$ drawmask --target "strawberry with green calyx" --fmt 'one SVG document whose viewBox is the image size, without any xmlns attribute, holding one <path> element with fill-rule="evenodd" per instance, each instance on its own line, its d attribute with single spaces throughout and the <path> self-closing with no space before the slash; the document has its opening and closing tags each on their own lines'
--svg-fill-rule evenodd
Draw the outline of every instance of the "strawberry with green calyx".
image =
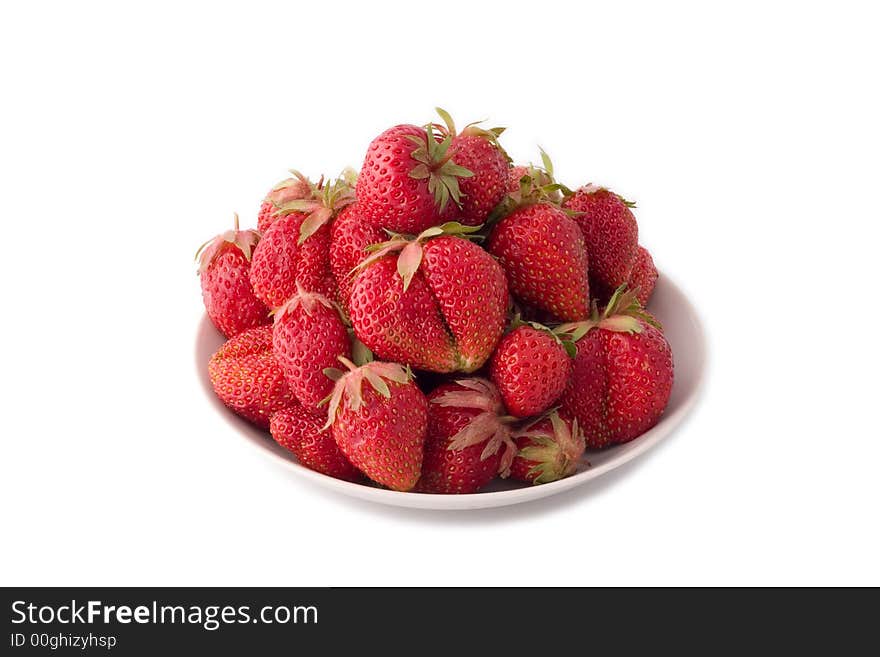
<svg viewBox="0 0 880 657">
<path fill-rule="evenodd" d="M 297 281 L 308 291 L 321 293 L 331 298 L 336 296 L 335 281 L 330 268 L 330 222 L 336 214 L 353 201 L 354 197 L 348 177 L 344 174 L 331 184 L 320 183 L 314 186 L 312 198 L 292 200 L 281 206 L 278 211 L 279 216 L 267 230 L 254 253 L 250 276 L 256 295 L 273 309 L 279 307 L 295 293 Z"/>
<path fill-rule="evenodd" d="M 498 141 L 499 136 L 504 132 L 504 128 L 485 129 L 478 126 L 479 122 L 469 124 L 458 134 L 452 118 L 444 109 L 435 108 L 445 125 L 433 124 L 442 137 L 452 137 L 450 148 L 456 164 L 472 172 L 473 176 L 461 178 L 458 183 L 461 195 L 461 216 L 459 220 L 462 224 L 474 226 L 484 223 L 492 211 L 505 197 L 510 159 Z"/>
<path fill-rule="evenodd" d="M 561 325 L 555 330 L 574 342 L 577 350 L 568 387 L 560 398 L 561 409 L 577 419 L 585 434 L 588 447 L 599 448 L 632 440 L 655 425 L 667 405 L 674 379 L 674 367 L 671 349 L 655 319 L 640 306 L 635 292 L 622 285 L 613 295 L 601 315 L 595 305 L 589 320 Z"/>
<path fill-rule="evenodd" d="M 338 294 L 337 299 L 344 310 L 348 311 L 349 300 L 358 265 L 370 256 L 369 246 L 386 241 L 388 236 L 383 230 L 366 222 L 361 215 L 358 204 L 354 203 L 345 207 L 334 221 L 331 227 L 330 254 L 330 266 L 336 282 Z"/>
<path fill-rule="evenodd" d="M 659 274 L 654 264 L 651 254 L 644 247 L 639 246 L 629 282 L 629 288 L 637 291 L 638 300 L 642 307 L 646 307 L 653 293 L 654 288 L 659 277 Z"/>
<path fill-rule="evenodd" d="M 329 400 L 326 427 L 332 427 L 332 435 L 338 446 L 351 463 L 374 481 L 393 490 L 404 491 L 412 489 L 420 476 L 427 423 L 427 402 L 424 395 L 412 379 L 412 374 L 408 368 L 396 363 L 373 361 L 359 367 L 345 357 L 340 357 L 348 372 L 329 367 L 324 373 L 336 382 Z"/>
<path fill-rule="evenodd" d="M 268 428 L 271 415 L 281 409 L 297 403 L 273 354 L 272 345 L 273 328 L 267 325 L 246 330 L 232 338 L 219 348 L 211 358 L 208 365 L 209 377 L 216 395 L 229 409 L 262 428 Z"/>
<path fill-rule="evenodd" d="M 619 286 L 628 282 L 637 257 L 638 241 L 638 225 L 631 210 L 635 204 L 602 187 L 590 184 L 567 194 L 561 207 L 572 212 L 572 217 L 583 233 L 590 263 L 590 284 L 593 296 L 604 304 Z"/>
<path fill-rule="evenodd" d="M 239 230 L 239 217 L 235 214 L 233 229 L 225 232 L 202 245 L 196 255 L 203 299 L 207 313 L 213 324 L 227 337 L 231 337 L 253 327 L 270 323 L 269 309 L 255 294 L 249 278 L 253 252 L 260 239 L 259 232 L 252 230 Z"/>
<path fill-rule="evenodd" d="M 533 164 L 511 166 L 507 172 L 506 195 L 500 204 L 496 206 L 490 215 L 487 223 L 493 223 L 509 214 L 522 205 L 541 202 L 557 205 L 561 202 L 564 193 L 570 191 L 565 186 L 555 181 L 553 165 L 549 156 L 543 149 L 539 149 L 543 164 L 539 166 Z"/>
<path fill-rule="evenodd" d="M 500 341 L 492 357 L 490 365 L 490 377 L 498 388 L 510 414 L 520 418 L 534 416 L 544 412 L 556 402 L 567 386 L 571 371 L 575 347 L 570 341 L 563 341 L 546 326 L 534 322 L 526 323 L 515 317 L 510 330 Z"/>
<path fill-rule="evenodd" d="M 584 319 L 589 313 L 588 258 L 583 237 L 576 223 L 558 207 L 550 203 L 540 202 L 521 205 L 494 226 L 488 240 L 488 251 L 500 261 L 506 275 L 510 291 L 520 303 L 549 313 L 558 320 L 569 321 Z"/>
<path fill-rule="evenodd" d="M 356 334 L 379 358 L 408 363 L 416 368 L 442 373 L 455 371 L 474 372 L 487 361 L 503 331 L 508 303 L 507 285 L 500 265 L 484 250 L 465 237 L 479 229 L 452 222 L 425 230 L 414 239 L 395 234 L 390 241 L 376 245 L 374 254 L 362 263 L 352 289 L 349 306 L 352 324 Z"/>
<path fill-rule="evenodd" d="M 417 488 L 418 492 L 456 494 L 464 494 L 477 492 L 499 474 L 506 476 L 517 450 L 511 439 L 510 426 L 516 419 L 506 414 L 499 392 L 493 384 L 485 379 L 473 378 L 442 384 L 428 395 L 428 424 L 422 473 Z"/>
<path fill-rule="evenodd" d="M 262 202 L 258 217 L 258 229 L 261 234 L 265 232 L 278 216 L 278 209 L 287 202 L 298 199 L 307 199 L 312 197 L 315 186 L 303 174 L 291 168 L 292 177 L 284 180 L 275 185 Z"/>
<path fill-rule="evenodd" d="M 554 410 L 548 416 L 531 423 L 524 428 L 514 432 L 513 438 L 519 450 L 512 464 L 510 476 L 514 479 L 534 484 L 543 484 L 558 480 L 576 473 L 585 451 L 585 439 L 576 419 L 570 420 Z"/>
<path fill-rule="evenodd" d="M 335 304 L 323 295 L 306 291 L 297 283 L 297 292 L 274 313 L 273 350 L 276 358 L 288 381 L 289 386 L 305 410 L 316 415 L 323 415 L 325 411 L 317 406 L 333 390 L 333 384 L 324 374 L 324 369 L 335 366 L 340 355 L 351 359 L 351 343 L 345 325 Z"/>
<path fill-rule="evenodd" d="M 398 125 L 385 131 L 370 143 L 358 180 L 357 197 L 364 218 L 369 224 L 397 232 L 416 234 L 431 226 L 456 219 L 460 215 L 461 199 L 459 180 L 474 175 L 471 171 L 459 165 L 453 160 L 452 137 L 437 135 L 430 124 L 425 128 L 412 125 Z"/>
<path fill-rule="evenodd" d="M 309 412 L 296 402 L 274 413 L 270 421 L 270 433 L 277 443 L 294 454 L 303 466 L 329 476 L 358 483 L 364 476 L 351 464 L 341 451 L 330 433 L 322 429 L 323 420 Z"/>
</svg>

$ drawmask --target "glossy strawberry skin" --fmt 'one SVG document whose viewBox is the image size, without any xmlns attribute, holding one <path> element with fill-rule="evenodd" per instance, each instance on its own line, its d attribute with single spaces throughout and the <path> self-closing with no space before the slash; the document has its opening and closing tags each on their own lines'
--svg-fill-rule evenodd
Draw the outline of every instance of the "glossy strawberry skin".
<svg viewBox="0 0 880 657">
<path fill-rule="evenodd" d="M 560 400 L 562 410 L 576 417 L 584 433 L 588 448 L 600 448 L 632 440 L 655 425 L 666 407 L 671 391 L 674 377 L 672 352 L 667 341 L 658 329 L 641 321 L 642 333 L 629 334 L 597 328 L 590 331 L 576 343 L 577 351 L 569 384 Z"/>
<path fill-rule="evenodd" d="M 338 447 L 329 430 L 322 430 L 323 419 L 310 413 L 297 403 L 277 411 L 272 415 L 270 422 L 270 433 L 278 444 L 292 452 L 303 466 L 332 477 L 348 481 L 357 482 L 364 477 L 348 460 Z"/>
<path fill-rule="evenodd" d="M 499 390 L 509 413 L 514 416 L 523 418 L 540 414 L 550 408 L 562 394 L 568 382 L 572 367 L 571 359 L 561 344 L 548 332 L 525 325 L 518 327 L 503 337 L 493 355 L 490 366 L 490 377 Z"/>
<path fill-rule="evenodd" d="M 326 410 L 317 405 L 332 392 L 333 381 L 324 374 L 324 369 L 338 367 L 338 356 L 351 357 L 351 344 L 345 327 L 336 309 L 316 303 L 311 310 L 311 315 L 301 306 L 285 313 L 275 321 L 273 333 L 273 351 L 292 391 L 305 410 L 317 416 L 326 416 Z"/>
<path fill-rule="evenodd" d="M 215 327 L 228 338 L 232 337 L 248 329 L 270 323 L 269 309 L 265 305 L 255 294 L 249 278 L 251 263 L 237 246 L 228 242 L 219 247 L 219 251 L 208 266 L 199 274 L 204 304 L 208 315 Z"/>
<path fill-rule="evenodd" d="M 588 186 L 580 188 L 563 202 L 563 207 L 577 213 L 573 218 L 583 232 L 590 265 L 590 284 L 593 296 L 603 304 L 607 302 L 615 290 L 621 285 L 628 282 L 635 262 L 638 243 L 638 229 L 635 217 L 620 197 L 604 188 L 592 188 Z"/>
<path fill-rule="evenodd" d="M 267 325 L 247 330 L 234 337 L 220 347 L 208 364 L 209 377 L 216 394 L 228 408 L 260 427 L 268 428 L 271 414 L 296 402 L 284 376 L 272 352 L 272 327 Z"/>
<path fill-rule="evenodd" d="M 428 186 L 428 180 L 413 178 L 409 174 L 419 163 L 410 156 L 417 144 L 409 138 L 428 139 L 424 128 L 411 125 L 399 125 L 386 130 L 369 145 L 356 188 L 357 200 L 364 220 L 374 226 L 398 232 L 416 234 L 431 226 L 453 220 L 459 215 L 459 207 L 451 200 L 441 213 Z"/>
<path fill-rule="evenodd" d="M 465 389 L 454 383 L 446 383 L 439 386 L 428 395 L 428 419 L 424 458 L 421 477 L 418 482 L 417 491 L 428 493 L 457 494 L 475 493 L 494 479 L 498 472 L 503 450 L 499 450 L 485 459 L 480 459 L 486 442 L 455 450 L 448 449 L 452 437 L 482 412 L 478 409 L 441 406 L 431 401 L 447 392 Z"/>
<path fill-rule="evenodd" d="M 307 215 L 303 213 L 295 212 L 274 221 L 263 236 L 253 253 L 250 275 L 255 294 L 269 307 L 278 308 L 295 293 L 297 281 L 307 290 L 335 298 L 335 282 L 331 273 L 329 260 L 330 228 L 328 224 L 323 225 L 300 245 L 300 228 Z"/>
<path fill-rule="evenodd" d="M 386 256 L 367 266 L 355 281 L 350 300 L 351 321 L 358 338 L 382 359 L 408 363 L 414 367 L 435 372 L 474 371 L 487 362 L 503 330 L 508 302 L 506 282 L 499 264 L 477 245 L 458 237 L 442 236 L 428 241 L 424 246 L 422 263 L 404 294 L 402 280 L 397 271 L 397 255 Z"/>
<path fill-rule="evenodd" d="M 473 372 L 487 362 L 500 338 L 506 323 L 509 300 L 507 283 L 503 270 L 497 261 L 478 245 L 468 240 L 451 236 L 442 236 L 428 241 L 424 246 L 421 270 L 437 302 L 445 324 L 451 332 L 455 342 L 458 360 L 457 369 Z"/>
<path fill-rule="evenodd" d="M 356 275 L 354 268 L 371 254 L 365 250 L 367 246 L 385 241 L 389 237 L 383 230 L 364 221 L 356 203 L 343 209 L 332 225 L 329 257 L 331 269 L 336 281 L 338 293 L 338 300 L 341 306 L 348 311 L 349 300 Z"/>
<path fill-rule="evenodd" d="M 415 368 L 438 372 L 450 372 L 456 370 L 457 360 L 452 339 L 444 325 L 439 306 L 421 272 L 416 272 L 406 293 L 403 292 L 403 282 L 397 271 L 397 256 L 391 255 L 382 258 L 371 264 L 356 277 L 350 298 L 350 316 L 357 337 L 380 358 L 391 361 L 408 363 Z"/>
<path fill-rule="evenodd" d="M 269 200 L 264 200 L 261 204 L 258 215 L 257 227 L 260 233 L 265 233 L 277 217 L 277 207 Z"/>
<path fill-rule="evenodd" d="M 629 282 L 629 288 L 638 290 L 637 298 L 642 307 L 646 307 L 653 293 L 659 274 L 654 264 L 653 259 L 648 250 L 641 246 L 639 246 Z"/>
<path fill-rule="evenodd" d="M 409 491 L 415 486 L 421 472 L 427 423 L 427 401 L 420 389 L 411 381 L 405 384 L 388 382 L 391 397 L 387 400 L 368 385 L 363 386 L 363 404 L 358 411 L 352 410 L 348 404 L 342 404 L 332 426 L 333 436 L 338 446 L 352 464 L 374 481 L 396 491 Z"/>
<path fill-rule="evenodd" d="M 588 259 L 580 229 L 565 213 L 553 205 L 538 203 L 517 208 L 494 228 L 489 238 L 488 249 L 500 262 L 507 277 L 510 292 L 522 303 L 550 313 L 559 320 L 576 321 L 586 318 L 589 311 Z"/>
<path fill-rule="evenodd" d="M 482 136 L 463 134 L 454 137 L 451 145 L 456 163 L 471 171 L 475 175 L 460 179 L 459 184 L 462 196 L 460 223 L 475 226 L 485 222 L 491 212 L 502 200 L 506 196 L 508 181 L 508 162 L 505 153 L 488 139 Z"/>
</svg>

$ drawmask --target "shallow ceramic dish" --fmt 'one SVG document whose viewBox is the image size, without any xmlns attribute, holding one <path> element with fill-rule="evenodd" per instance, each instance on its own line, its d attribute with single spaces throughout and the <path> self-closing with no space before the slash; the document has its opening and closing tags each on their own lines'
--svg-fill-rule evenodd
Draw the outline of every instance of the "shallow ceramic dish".
<svg viewBox="0 0 880 657">
<path fill-rule="evenodd" d="M 227 410 L 213 393 L 207 372 L 207 364 L 212 354 L 224 341 L 205 315 L 199 325 L 196 343 L 196 363 L 204 391 L 213 401 L 218 411 L 228 418 L 230 429 L 239 433 L 271 458 L 278 460 L 296 474 L 329 489 L 358 498 L 390 505 L 443 510 L 487 508 L 521 503 L 556 494 L 581 485 L 620 466 L 653 447 L 680 424 L 695 402 L 705 369 L 705 339 L 695 310 L 678 287 L 666 277 L 661 276 L 648 308 L 661 322 L 673 352 L 675 367 L 675 381 L 668 406 L 659 423 L 645 434 L 626 444 L 600 451 L 591 451 L 586 454 L 590 464 L 572 476 L 552 483 L 534 486 L 524 485 L 517 482 L 496 480 L 481 493 L 462 495 L 439 495 L 397 492 L 361 484 L 351 483 L 326 476 L 301 466 L 293 455 L 276 444 L 267 433 L 256 428 Z"/>
</svg>

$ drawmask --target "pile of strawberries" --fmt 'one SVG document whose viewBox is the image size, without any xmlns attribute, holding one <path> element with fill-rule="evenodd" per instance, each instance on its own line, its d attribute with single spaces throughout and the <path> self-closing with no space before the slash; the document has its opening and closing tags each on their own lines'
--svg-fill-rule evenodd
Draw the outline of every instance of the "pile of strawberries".
<svg viewBox="0 0 880 657">
<path fill-rule="evenodd" d="M 589 184 L 573 191 L 554 180 L 552 164 L 542 150 L 542 166 L 514 166 L 498 141 L 502 131 L 470 124 L 458 133 L 450 116 L 438 108 L 443 124 L 394 126 L 373 139 L 359 174 L 347 169 L 336 180 L 313 182 L 299 173 L 275 186 L 260 206 L 257 231 L 235 228 L 207 242 L 198 253 L 201 286 L 208 317 L 229 340 L 212 356 L 208 370 L 216 394 L 233 412 L 266 429 L 306 467 L 348 481 L 371 481 L 394 490 L 433 493 L 473 493 L 498 476 L 539 484 L 569 476 L 585 463 L 584 452 L 632 440 L 654 425 L 666 407 L 673 381 L 673 355 L 658 323 L 645 309 L 658 277 L 649 252 L 638 245 L 638 230 L 631 203 L 605 188 Z"/>
</svg>

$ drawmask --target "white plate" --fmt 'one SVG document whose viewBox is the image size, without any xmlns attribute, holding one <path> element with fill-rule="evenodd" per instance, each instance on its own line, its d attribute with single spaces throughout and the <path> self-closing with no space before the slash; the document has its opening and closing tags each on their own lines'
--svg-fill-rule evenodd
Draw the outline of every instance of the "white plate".
<svg viewBox="0 0 880 657">
<path fill-rule="evenodd" d="M 559 493 L 581 485 L 620 466 L 653 447 L 680 424 L 695 402 L 705 369 L 705 340 L 697 314 L 680 289 L 666 277 L 661 276 L 648 308 L 663 324 L 666 336 L 672 347 L 675 365 L 675 381 L 668 406 L 660 421 L 655 427 L 631 442 L 605 450 L 588 452 L 589 467 L 567 478 L 552 483 L 534 486 L 498 480 L 479 493 L 463 495 L 440 495 L 396 492 L 367 485 L 351 483 L 326 476 L 301 466 L 293 455 L 276 444 L 270 436 L 227 410 L 214 395 L 207 373 L 207 364 L 212 354 L 224 341 L 205 315 L 199 326 L 196 343 L 196 363 L 204 391 L 213 401 L 218 411 L 228 418 L 230 428 L 242 435 L 270 457 L 279 460 L 293 472 L 322 486 L 344 494 L 370 501 L 397 506 L 434 509 L 475 509 L 510 505 L 530 501 Z"/>
</svg>

